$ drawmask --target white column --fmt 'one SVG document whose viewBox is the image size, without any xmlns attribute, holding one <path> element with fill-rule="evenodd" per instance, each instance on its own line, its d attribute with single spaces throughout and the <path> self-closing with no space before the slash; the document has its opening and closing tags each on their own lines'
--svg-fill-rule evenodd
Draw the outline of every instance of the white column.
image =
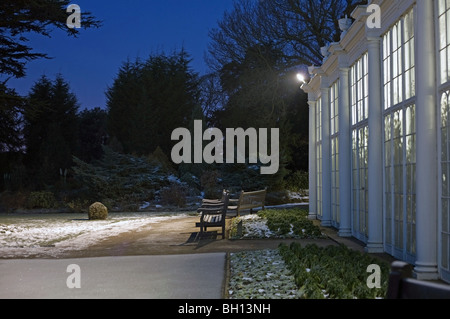
<svg viewBox="0 0 450 319">
<path fill-rule="evenodd" d="M 316 143 L 317 142 L 316 135 L 316 109 L 317 101 L 312 99 L 311 95 L 309 95 L 309 153 L 309 219 L 313 220 L 317 219 L 317 185 L 316 181 L 317 177 L 316 162 L 317 164 Z"/>
<path fill-rule="evenodd" d="M 434 279 L 438 277 L 437 266 L 437 217 L 437 186 L 438 182 L 437 169 L 437 132 L 436 109 L 437 105 L 436 92 L 436 75 L 435 40 L 434 24 L 436 20 L 434 14 L 435 1 L 425 0 L 417 0 L 416 12 L 417 16 L 415 35 L 417 43 L 416 58 L 416 96 L 417 162 L 417 177 L 416 235 L 417 241 L 415 271 L 419 279 Z"/>
<path fill-rule="evenodd" d="M 332 225 L 331 220 L 331 150 L 330 127 L 330 111 L 329 90 L 330 92 L 329 84 L 326 78 L 322 77 L 321 91 L 322 109 L 322 211 L 323 213 L 321 225 L 325 227 L 328 227 Z"/>
<path fill-rule="evenodd" d="M 368 52 L 369 96 L 369 104 L 368 127 L 369 131 L 368 154 L 368 237 L 368 242 L 365 250 L 370 253 L 380 253 L 384 251 L 383 242 L 383 182 L 382 178 L 383 166 L 383 154 L 382 113 L 381 65 L 381 38 L 378 36 L 372 36 L 368 30 Z"/>
<path fill-rule="evenodd" d="M 351 228 L 351 156 L 352 152 L 351 145 L 351 128 L 349 86 L 349 69 L 347 63 L 342 63 L 340 60 L 340 78 L 339 101 L 339 187 L 340 197 L 339 201 L 340 207 L 340 221 L 339 236 L 344 237 L 352 237 Z"/>
</svg>

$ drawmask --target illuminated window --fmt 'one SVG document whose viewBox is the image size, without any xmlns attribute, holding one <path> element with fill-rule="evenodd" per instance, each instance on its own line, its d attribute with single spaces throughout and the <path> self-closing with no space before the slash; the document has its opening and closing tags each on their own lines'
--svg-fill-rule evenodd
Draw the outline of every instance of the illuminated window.
<svg viewBox="0 0 450 319">
<path fill-rule="evenodd" d="M 414 23 L 414 9 L 412 9 L 397 22 L 383 37 L 383 55 L 384 113 L 384 195 L 385 241 L 387 251 L 398 258 L 413 262 L 416 250 L 416 229 L 415 225 L 416 207 L 416 182 L 415 178 L 416 172 L 416 152 L 415 107 L 414 103 L 415 91 Z"/>
<path fill-rule="evenodd" d="M 440 66 L 440 83 L 443 84 L 450 81 L 450 0 L 439 0 L 438 5 L 439 11 L 438 9 L 439 33 L 439 44 Z"/>
<path fill-rule="evenodd" d="M 416 126 L 415 105 L 409 105 L 387 113 L 385 117 L 385 132 L 384 136 L 385 150 L 385 157 L 384 161 L 385 173 L 385 219 L 386 227 L 385 236 L 386 242 L 391 248 L 391 252 L 398 258 L 413 260 L 416 252 L 416 138 Z"/>
<path fill-rule="evenodd" d="M 369 134 L 368 123 L 368 109 L 369 105 L 368 101 L 369 97 L 368 76 L 368 55 L 366 52 L 351 68 L 350 75 L 352 130 L 352 211 L 353 235 L 361 240 L 366 241 L 368 236 L 368 138 Z"/>
<path fill-rule="evenodd" d="M 331 174 L 332 172 L 331 181 L 331 208 L 332 222 L 334 226 L 338 227 L 340 222 L 339 187 L 339 118 L 339 81 L 337 81 L 331 86 L 330 99 L 331 123 L 330 127 L 331 131 Z"/>
<path fill-rule="evenodd" d="M 441 267 L 448 272 L 450 272 L 450 91 L 447 91 L 442 94 L 441 103 L 441 184 L 442 182 L 441 190 L 442 194 L 441 203 L 441 227 L 440 231 L 441 247 Z"/>
<path fill-rule="evenodd" d="M 415 96 L 415 68 L 414 33 L 414 10 L 412 10 L 395 24 L 383 37 L 383 70 L 384 108 L 387 109 Z"/>
<path fill-rule="evenodd" d="M 352 208 L 353 230 L 355 237 L 361 240 L 367 239 L 368 233 L 368 135 L 369 133 L 367 125 L 353 130 L 352 135 Z"/>
<path fill-rule="evenodd" d="M 320 97 L 317 102 L 316 109 L 316 131 L 317 141 L 316 145 L 317 163 L 316 162 L 317 170 L 317 178 L 316 182 L 317 190 L 317 214 L 320 219 L 323 215 L 322 204 L 322 101 Z"/>
<path fill-rule="evenodd" d="M 367 119 L 368 117 L 368 98 L 369 94 L 368 81 L 368 55 L 367 53 L 353 65 L 350 72 L 351 76 L 351 105 L 352 125 L 356 124 Z"/>
<path fill-rule="evenodd" d="M 332 85 L 330 95 L 330 99 L 331 121 L 330 126 L 331 132 L 331 136 L 336 135 L 339 131 L 339 102 L 338 104 L 339 98 L 339 80 Z"/>
</svg>

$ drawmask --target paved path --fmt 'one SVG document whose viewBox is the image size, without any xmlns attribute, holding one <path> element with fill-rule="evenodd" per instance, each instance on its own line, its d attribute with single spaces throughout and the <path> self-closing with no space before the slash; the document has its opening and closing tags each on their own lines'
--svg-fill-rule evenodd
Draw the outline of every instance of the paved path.
<svg viewBox="0 0 450 319">
<path fill-rule="evenodd" d="M 95 258 L 46 260 L 42 259 L 18 260 L 0 260 L 0 299 L 92 299 L 221 299 L 225 274 L 225 253 L 211 253 L 207 254 L 152 256 L 103 257 Z M 77 284 L 76 275 L 78 271 L 67 272 L 69 265 L 78 264 L 81 288 L 68 289 L 67 282 Z"/>
</svg>

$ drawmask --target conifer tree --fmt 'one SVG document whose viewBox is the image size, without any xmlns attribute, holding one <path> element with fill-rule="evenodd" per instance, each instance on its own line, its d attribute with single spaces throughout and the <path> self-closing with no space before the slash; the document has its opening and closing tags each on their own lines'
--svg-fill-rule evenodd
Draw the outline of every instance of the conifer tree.
<svg viewBox="0 0 450 319">
<path fill-rule="evenodd" d="M 26 63 L 30 61 L 42 58 L 48 58 L 47 53 L 35 52 L 28 44 L 28 38 L 30 34 L 37 34 L 49 37 L 53 29 L 59 29 L 65 31 L 68 35 L 76 36 L 80 32 L 76 29 L 67 28 L 67 20 L 68 16 L 66 9 L 71 1 L 67 0 L 2 0 L 0 3 L 0 74 L 4 74 L 19 78 L 25 76 L 26 67 Z M 85 29 L 93 27 L 99 27 L 102 23 L 96 19 L 88 12 L 83 12 L 82 15 L 83 22 L 81 26 Z"/>
<path fill-rule="evenodd" d="M 77 114 L 79 106 L 76 97 L 70 90 L 68 83 L 59 74 L 53 82 L 44 76 L 33 86 L 27 100 L 27 104 L 25 108 L 24 115 L 25 124 L 24 129 L 26 152 L 26 165 L 37 186 L 42 186 L 46 184 L 51 184 L 59 178 L 60 170 L 69 169 L 72 165 L 72 155 L 77 153 L 78 147 L 78 119 Z"/>
<path fill-rule="evenodd" d="M 169 156 L 172 147 L 171 134 L 174 129 L 181 127 L 188 127 L 194 108 L 198 106 L 199 94 L 197 74 L 191 70 L 189 65 L 190 61 L 186 52 L 182 51 L 171 55 L 162 54 L 150 56 L 148 60 L 144 61 L 126 62 L 121 68 L 113 84 L 107 91 L 108 119 L 108 130 L 112 138 L 116 138 L 121 144 L 125 153 L 143 155 L 148 155 L 154 152 L 157 147 L 161 148 L 165 154 Z"/>
</svg>

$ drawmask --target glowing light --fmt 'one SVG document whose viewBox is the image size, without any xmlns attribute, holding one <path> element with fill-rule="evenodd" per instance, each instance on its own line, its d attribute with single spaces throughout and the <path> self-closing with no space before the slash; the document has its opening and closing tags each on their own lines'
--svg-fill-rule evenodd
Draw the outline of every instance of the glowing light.
<svg viewBox="0 0 450 319">
<path fill-rule="evenodd" d="M 305 83 L 305 78 L 302 74 L 298 73 L 297 76 L 298 81 L 304 83 Z"/>
</svg>

